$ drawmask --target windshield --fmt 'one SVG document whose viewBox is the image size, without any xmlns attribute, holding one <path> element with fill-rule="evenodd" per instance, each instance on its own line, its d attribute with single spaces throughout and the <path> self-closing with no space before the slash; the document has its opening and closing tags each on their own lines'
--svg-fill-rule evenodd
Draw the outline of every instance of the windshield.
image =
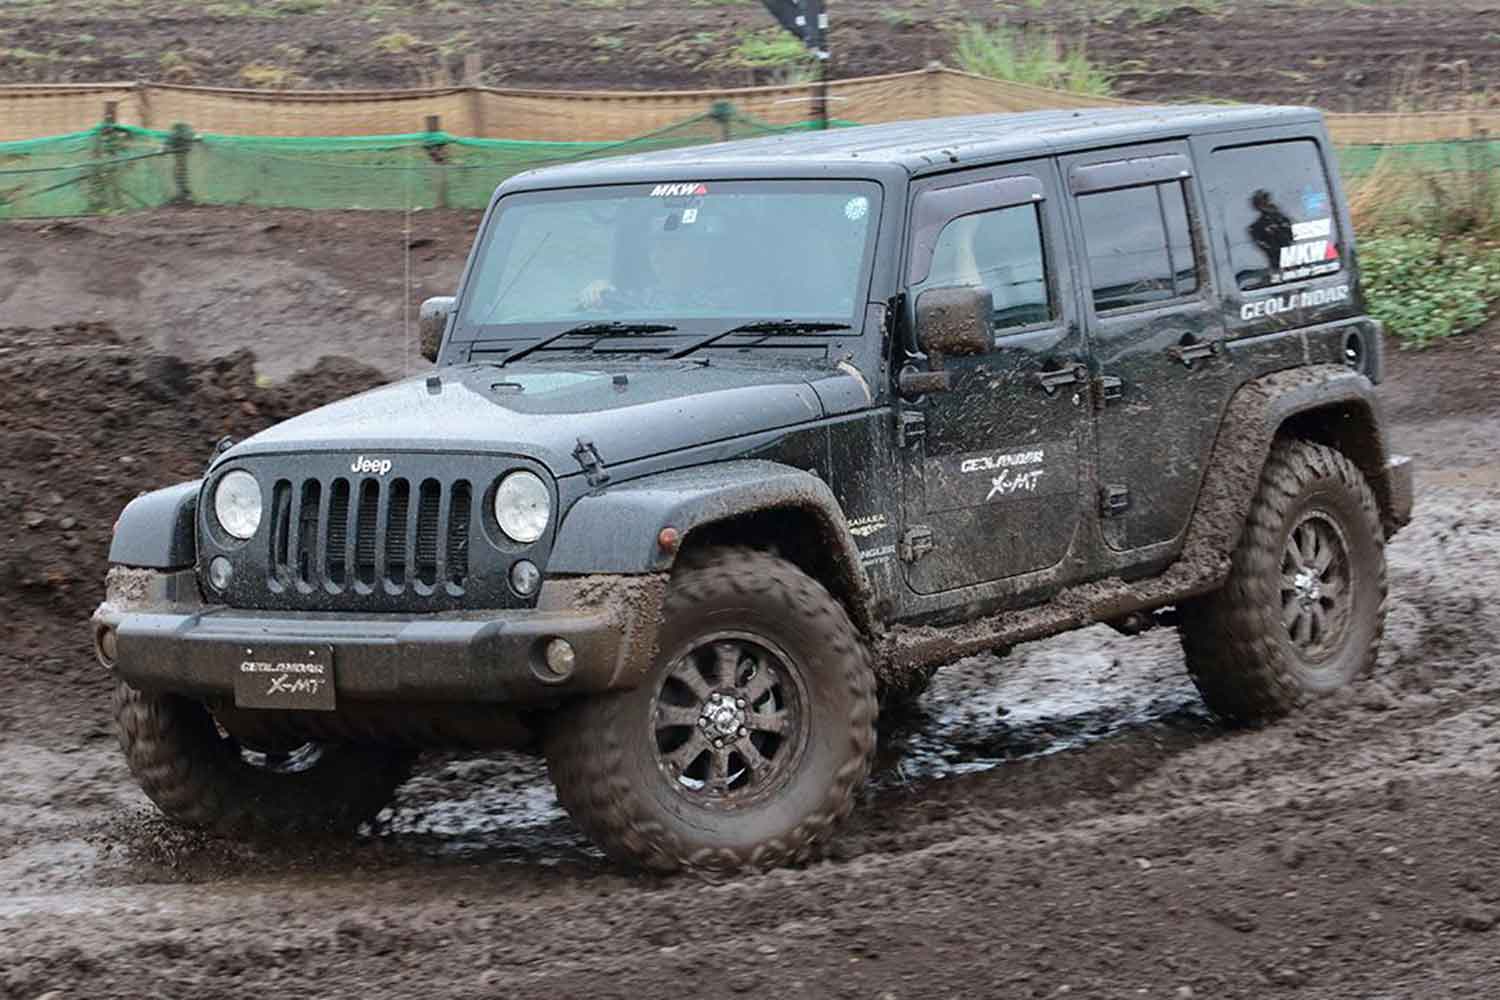
<svg viewBox="0 0 1500 1000">
<path fill-rule="evenodd" d="M 474 339 L 531 337 L 576 324 L 657 322 L 696 335 L 723 325 L 759 320 L 806 320 L 856 327 L 861 313 L 879 209 L 879 186 L 869 182 L 749 181 L 628 185 L 515 194 L 503 199 L 489 225 L 461 307 L 460 326 Z"/>
</svg>

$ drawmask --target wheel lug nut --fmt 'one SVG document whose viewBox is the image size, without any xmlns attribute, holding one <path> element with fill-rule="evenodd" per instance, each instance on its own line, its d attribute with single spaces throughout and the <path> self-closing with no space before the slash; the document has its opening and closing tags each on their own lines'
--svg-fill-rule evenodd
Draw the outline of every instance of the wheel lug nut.
<svg viewBox="0 0 1500 1000">
<path fill-rule="evenodd" d="M 714 746 L 717 748 L 722 748 L 723 744 L 723 740 L 717 737 L 714 741 Z"/>
<path fill-rule="evenodd" d="M 745 727 L 740 727 L 738 731 L 738 735 L 742 738 L 748 736 L 748 729 Z"/>
<path fill-rule="evenodd" d="M 736 703 L 739 708 L 745 708 L 747 705 L 747 701 L 743 697 L 736 699 Z"/>
</svg>

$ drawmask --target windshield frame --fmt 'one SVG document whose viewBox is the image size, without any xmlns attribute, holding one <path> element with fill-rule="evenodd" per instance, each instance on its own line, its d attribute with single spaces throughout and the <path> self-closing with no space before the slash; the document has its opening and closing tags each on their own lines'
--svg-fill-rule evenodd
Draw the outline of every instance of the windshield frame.
<svg viewBox="0 0 1500 1000">
<path fill-rule="evenodd" d="M 658 179 L 618 178 L 594 184 L 519 187 L 508 191 L 503 185 L 486 214 L 463 273 L 448 339 L 466 352 L 477 346 L 487 350 L 531 344 L 591 318 L 582 312 L 577 318 L 498 324 L 473 323 L 467 315 L 469 300 L 476 291 L 474 284 L 507 205 L 523 198 L 585 192 L 607 198 L 604 192 L 643 189 L 643 197 L 658 184 L 680 182 L 666 177 Z M 847 315 L 831 312 L 817 319 L 848 324 L 849 329 L 819 334 L 758 335 L 762 347 L 820 347 L 831 338 L 842 340 L 861 337 L 883 244 L 892 200 L 884 182 L 874 177 L 854 175 L 797 176 L 751 176 L 706 176 L 709 183 L 731 192 L 771 185 L 790 185 L 799 189 L 866 195 L 870 200 L 870 225 L 855 280 L 852 309 Z M 774 297 L 768 297 L 768 309 L 753 314 L 698 317 L 665 314 L 632 322 L 663 322 L 677 327 L 676 331 L 636 335 L 618 335 L 594 346 L 608 353 L 667 355 L 689 341 L 745 323 L 785 318 L 775 312 Z M 578 352 L 592 346 L 588 337 L 562 339 L 557 345 L 527 358 L 533 361 L 553 351 Z M 742 346 L 737 338 L 728 337 L 713 346 Z"/>
</svg>

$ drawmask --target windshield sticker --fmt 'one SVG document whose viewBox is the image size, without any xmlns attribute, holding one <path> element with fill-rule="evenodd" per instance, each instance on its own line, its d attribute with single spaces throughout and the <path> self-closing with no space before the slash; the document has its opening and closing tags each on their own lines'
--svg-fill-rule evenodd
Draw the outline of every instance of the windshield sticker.
<svg viewBox="0 0 1500 1000">
<path fill-rule="evenodd" d="M 1241 321 L 1247 321 L 1270 317 L 1305 308 L 1337 304 L 1349 300 L 1351 288 L 1346 284 L 1333 287 L 1315 289 L 1267 298 L 1243 304 L 1240 311 Z"/>
<path fill-rule="evenodd" d="M 1323 191 L 1311 185 L 1302 189 L 1301 198 L 1304 214 L 1315 217 L 1328 211 L 1328 195 Z"/>
<path fill-rule="evenodd" d="M 844 214 L 849 221 L 860 221 L 867 215 L 869 208 L 869 199 L 863 196 L 857 196 L 848 200 L 844 207 Z"/>
<path fill-rule="evenodd" d="M 649 197 L 678 197 L 699 196 L 708 194 L 708 188 L 706 184 L 698 182 L 690 182 L 686 183 L 658 184 L 650 192 Z"/>
<path fill-rule="evenodd" d="M 681 215 L 681 225 L 690 225 L 696 222 L 699 214 L 699 209 L 695 208 L 684 209 Z"/>
<path fill-rule="evenodd" d="M 1269 284 L 1279 284 L 1335 272 L 1341 269 L 1340 253 L 1334 235 L 1332 218 L 1327 216 L 1294 223 L 1279 206 L 1270 192 L 1260 188 L 1252 194 L 1251 202 L 1258 215 L 1248 228 L 1251 239 L 1266 257 L 1270 267 Z M 1304 208 L 1317 201 L 1307 197 L 1305 190 L 1299 200 Z"/>
</svg>

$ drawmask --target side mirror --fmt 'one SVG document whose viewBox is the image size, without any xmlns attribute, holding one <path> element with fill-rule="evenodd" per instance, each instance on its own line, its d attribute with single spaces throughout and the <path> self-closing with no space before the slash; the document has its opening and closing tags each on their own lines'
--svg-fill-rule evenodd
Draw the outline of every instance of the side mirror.
<svg viewBox="0 0 1500 1000">
<path fill-rule="evenodd" d="M 420 308 L 418 324 L 420 354 L 429 362 L 436 362 L 447 325 L 454 308 L 456 300 L 453 296 L 441 296 L 425 299 Z"/>
<path fill-rule="evenodd" d="M 987 287 L 966 285 L 931 288 L 921 293 L 916 301 L 916 323 L 918 344 L 923 352 L 929 355 L 935 367 L 939 367 L 943 356 L 964 356 L 986 354 L 994 350 L 993 311 L 993 295 Z"/>
</svg>

